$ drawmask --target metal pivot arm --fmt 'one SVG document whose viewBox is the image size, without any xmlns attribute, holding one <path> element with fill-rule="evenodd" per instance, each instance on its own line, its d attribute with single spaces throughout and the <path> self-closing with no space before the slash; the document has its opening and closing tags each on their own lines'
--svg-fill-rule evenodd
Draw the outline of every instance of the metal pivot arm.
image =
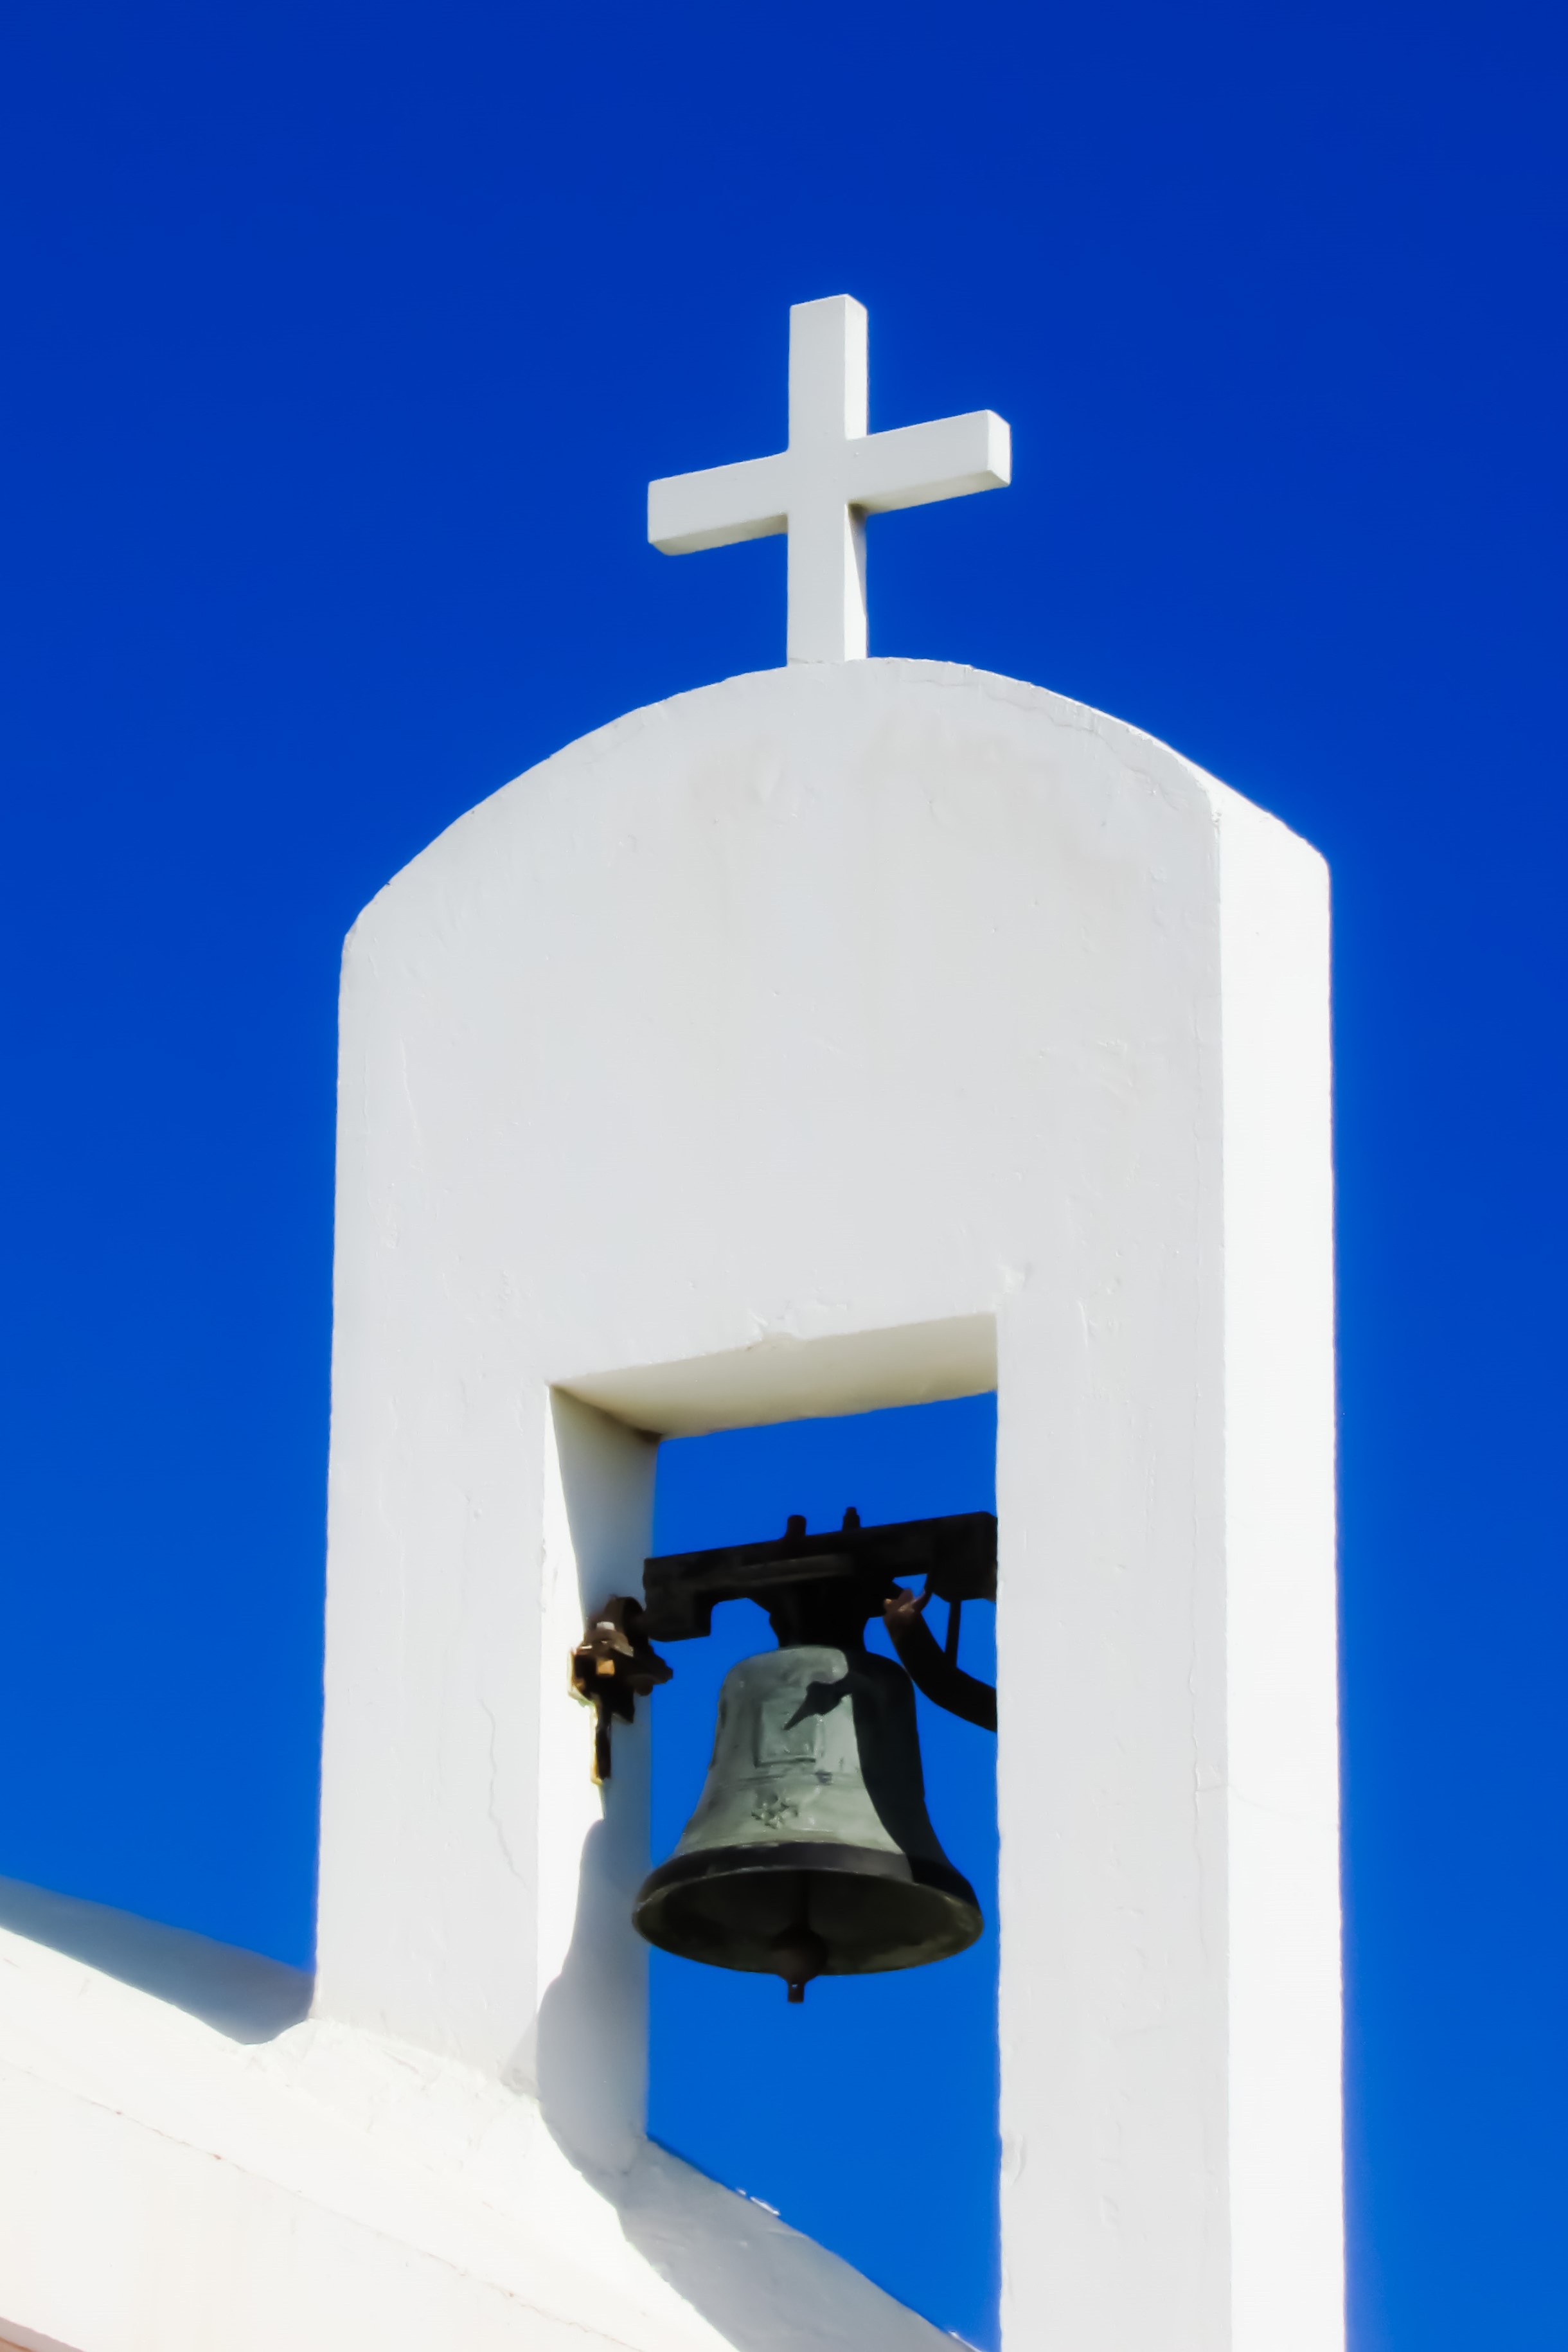
<svg viewBox="0 0 1568 2352">
<path fill-rule="evenodd" d="M 671 1678 L 672 1670 L 651 1647 L 643 1630 L 643 1608 L 635 1599 L 614 1595 L 588 1616 L 583 1640 L 572 1652 L 571 1675 L 573 1690 L 596 1710 L 594 1780 L 601 1785 L 612 1777 L 610 1722 L 615 1717 L 629 1724 L 635 1719 L 636 1700 Z"/>
<path fill-rule="evenodd" d="M 955 1663 L 955 1642 L 951 1639 L 946 1651 L 939 1647 L 921 1613 L 932 1594 L 930 1584 L 921 1596 L 902 1590 L 884 1603 L 883 1615 L 890 1641 L 902 1664 L 918 1688 L 936 1705 L 994 1734 L 998 1726 L 995 1690 L 960 1669 Z M 960 1602 L 951 1601 L 949 1627 L 953 1627 Z"/>
<path fill-rule="evenodd" d="M 928 1589 L 948 1603 L 994 1599 L 996 1584 L 996 1520 L 987 1512 L 867 1527 L 850 1508 L 839 1528 L 808 1535 L 804 1517 L 792 1517 L 783 1538 L 689 1553 L 656 1556 L 644 1562 L 645 1631 L 661 1643 L 708 1635 L 715 1605 L 736 1599 L 752 1599 L 771 1613 L 795 1591 L 836 1587 L 864 1605 L 862 1622 L 893 1596 L 898 1576 L 924 1575 Z"/>
</svg>

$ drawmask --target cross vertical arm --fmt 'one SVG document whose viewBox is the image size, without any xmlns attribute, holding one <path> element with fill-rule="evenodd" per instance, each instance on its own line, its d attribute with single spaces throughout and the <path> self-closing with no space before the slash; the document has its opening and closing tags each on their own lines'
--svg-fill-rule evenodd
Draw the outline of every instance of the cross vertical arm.
<svg viewBox="0 0 1568 2352">
<path fill-rule="evenodd" d="M 864 516 L 848 503 L 844 486 L 845 454 L 866 437 L 868 410 L 868 315 L 863 304 L 844 294 L 791 307 L 789 351 L 789 449 L 792 495 L 787 563 L 786 659 L 791 663 L 838 662 L 866 657 L 868 647 Z"/>
</svg>

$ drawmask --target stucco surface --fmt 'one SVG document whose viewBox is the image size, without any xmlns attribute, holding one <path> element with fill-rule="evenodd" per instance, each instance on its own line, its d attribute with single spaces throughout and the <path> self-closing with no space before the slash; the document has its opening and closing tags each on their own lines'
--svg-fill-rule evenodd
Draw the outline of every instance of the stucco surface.
<svg viewBox="0 0 1568 2352">
<path fill-rule="evenodd" d="M 637 1736 L 600 1811 L 559 1661 L 583 1602 L 633 1585 L 647 1538 L 653 1433 L 999 1387 L 1004 2215 L 1006 2324 L 1014 2345 L 1325 2352 L 1340 2339 L 1339 2066 L 1327 885 L 1321 859 L 1283 827 L 1150 737 L 1041 689 L 946 665 L 877 661 L 768 671 L 643 710 L 570 747 L 463 817 L 372 902 L 348 941 L 343 977 L 320 2009 L 537 2089 L 563 2136 L 605 2165 L 635 2161 L 642 2103 L 642 1961 L 625 1922 L 647 1844 Z"/>
<path fill-rule="evenodd" d="M 301 2022 L 266 2043 L 247 2043 L 71 1958 L 0 1930 L 0 2339 L 92 2352 L 337 2352 L 348 2347 L 509 2352 L 798 2352 L 803 2346 L 916 2352 L 943 2338 L 770 2214 L 648 2146 L 624 2173 L 600 2179 L 563 2152 L 532 2099 L 453 2062 L 322 2021 Z"/>
<path fill-rule="evenodd" d="M 597 1791 L 565 1662 L 585 1604 L 635 1586 L 648 1538 L 656 1434 L 998 1389 L 1004 2329 L 1012 2352 L 1335 2352 L 1342 2340 L 1328 908 L 1322 861 L 1273 820 L 1139 731 L 1037 688 L 945 665 L 869 661 L 760 673 L 637 713 L 565 750 L 469 812 L 376 897 L 343 960 L 319 1967 L 312 2020 L 253 2046 L 37 1943 L 0 1937 L 0 2065 L 5 2069 L 0 2318 L 91 2352 L 353 2343 L 912 2346 L 931 2332 L 825 2254 L 647 2146 L 645 1959 L 628 1915 L 647 1859 L 647 1725 L 617 1734 L 614 1781 Z"/>
</svg>

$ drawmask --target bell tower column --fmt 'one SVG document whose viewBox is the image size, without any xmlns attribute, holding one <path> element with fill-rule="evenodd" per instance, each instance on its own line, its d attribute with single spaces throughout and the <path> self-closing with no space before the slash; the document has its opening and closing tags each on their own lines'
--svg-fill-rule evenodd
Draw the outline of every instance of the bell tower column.
<svg viewBox="0 0 1568 2352">
<path fill-rule="evenodd" d="M 634 1733 L 605 1793 L 588 1785 L 593 1724 L 568 1687 L 581 1602 L 637 1588 L 657 1435 L 997 1390 L 1005 2339 L 1011 2352 L 1336 2352 L 1342 2342 L 1327 884 L 1321 859 L 1282 826 L 1143 733 L 1037 688 L 943 664 L 801 661 L 642 710 L 563 751 L 462 818 L 379 894 L 350 935 L 343 971 L 318 2009 L 449 2054 L 517 2087 L 596 2179 L 637 2159 L 644 2027 L 630 1898 L 647 1864 Z"/>
</svg>

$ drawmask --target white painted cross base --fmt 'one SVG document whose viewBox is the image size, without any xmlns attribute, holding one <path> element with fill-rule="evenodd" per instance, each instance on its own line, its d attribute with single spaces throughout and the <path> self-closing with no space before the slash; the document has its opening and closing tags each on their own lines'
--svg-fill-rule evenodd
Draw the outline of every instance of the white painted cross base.
<svg viewBox="0 0 1568 2352">
<path fill-rule="evenodd" d="M 645 1973 L 627 1910 L 646 1858 L 646 1723 L 617 1741 L 614 1782 L 590 1785 L 591 1717 L 570 1696 L 566 1661 L 586 1603 L 631 1588 L 648 1540 L 653 1434 L 998 1390 L 1004 2316 L 1008 2352 L 1336 2352 L 1342 2331 L 1327 900 L 1321 862 L 1281 826 L 1138 731 L 1033 688 L 940 664 L 797 664 L 645 709 L 572 746 L 460 820 L 375 898 L 349 940 L 343 976 L 320 1958 L 315 2019 L 255 2051 L 22 1947 L 26 1999 L 0 1993 L 0 2062 L 27 2088 L 30 2154 L 0 2195 L 0 2316 L 82 2352 L 527 2347 L 910 2352 L 942 2339 L 851 2272 L 643 2142 Z M 50 2265 L 26 2252 L 64 2211 L 91 2260 Z"/>
</svg>

